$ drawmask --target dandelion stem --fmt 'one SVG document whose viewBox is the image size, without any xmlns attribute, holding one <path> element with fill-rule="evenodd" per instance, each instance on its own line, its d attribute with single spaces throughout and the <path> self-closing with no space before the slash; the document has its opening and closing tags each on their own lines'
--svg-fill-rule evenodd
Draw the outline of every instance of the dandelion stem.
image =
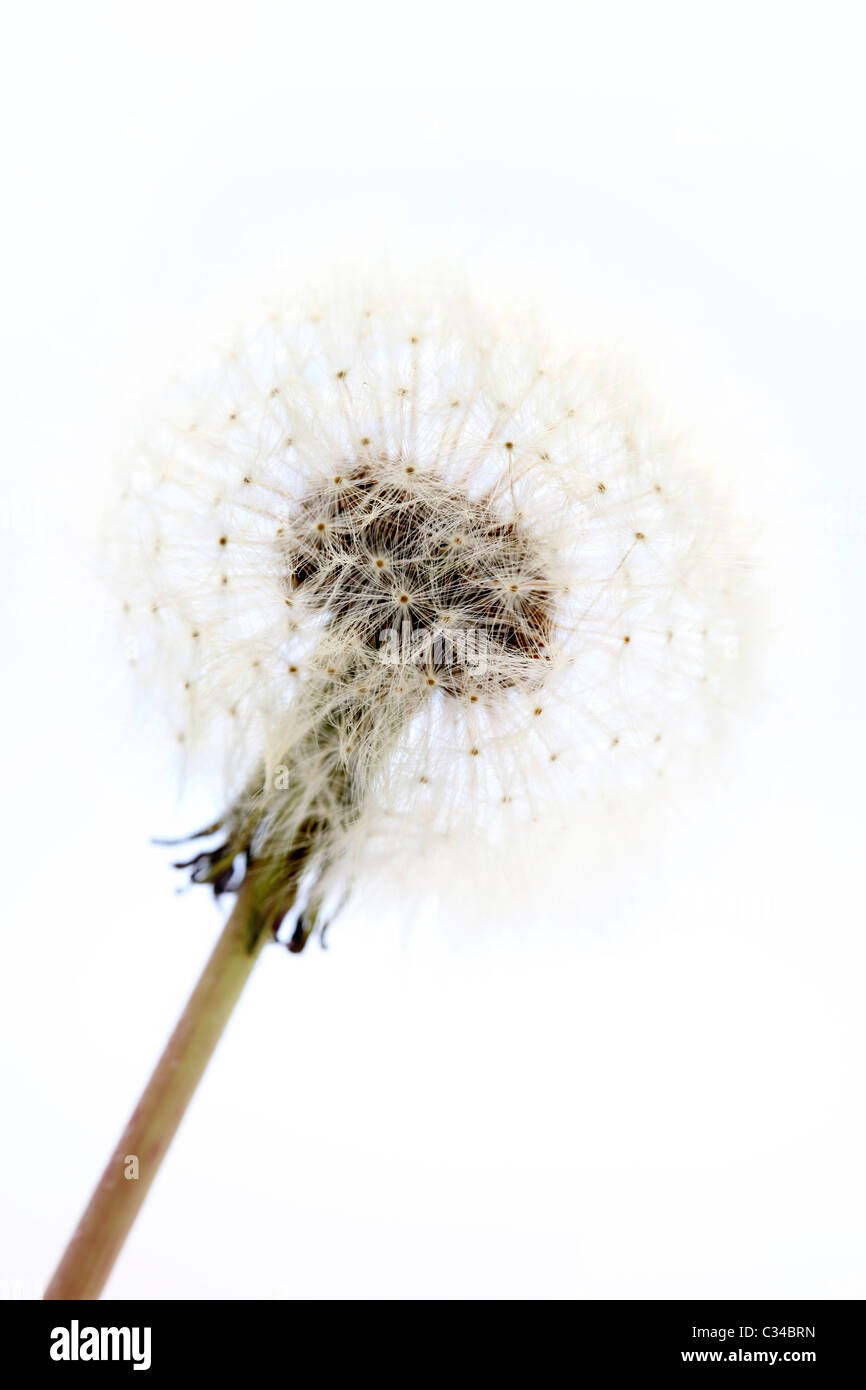
<svg viewBox="0 0 866 1390">
<path fill-rule="evenodd" d="M 97 1300 L 119 1254 L 265 942 L 271 937 L 271 916 L 262 909 L 255 875 L 250 873 L 241 888 L 235 906 L 166 1047 L 102 1175 L 85 1212 L 44 1294 L 45 1300 Z M 138 1178 L 127 1176 L 133 1168 L 131 1158 L 137 1158 Z"/>
</svg>

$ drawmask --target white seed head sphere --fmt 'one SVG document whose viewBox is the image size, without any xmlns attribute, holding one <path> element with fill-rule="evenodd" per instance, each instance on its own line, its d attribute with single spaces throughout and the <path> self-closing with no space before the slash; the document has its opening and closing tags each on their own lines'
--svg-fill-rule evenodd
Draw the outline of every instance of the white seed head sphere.
<svg viewBox="0 0 866 1390">
<path fill-rule="evenodd" d="M 135 455 L 115 538 L 124 570 L 123 609 L 140 666 L 163 686 L 174 732 L 188 756 L 220 770 L 223 788 L 222 845 L 194 861 L 193 876 L 224 889 L 238 855 L 275 864 L 275 882 L 302 874 L 310 922 L 327 894 L 347 891 L 359 865 L 416 863 L 434 845 L 485 846 L 486 862 L 515 863 L 532 825 L 554 836 L 582 803 L 638 794 L 661 773 L 693 756 L 727 701 L 748 609 L 742 536 L 705 467 L 646 404 L 617 365 L 592 352 L 562 351 L 524 320 L 487 314 L 455 288 L 364 283 L 323 296 L 300 296 L 247 337 Z"/>
</svg>

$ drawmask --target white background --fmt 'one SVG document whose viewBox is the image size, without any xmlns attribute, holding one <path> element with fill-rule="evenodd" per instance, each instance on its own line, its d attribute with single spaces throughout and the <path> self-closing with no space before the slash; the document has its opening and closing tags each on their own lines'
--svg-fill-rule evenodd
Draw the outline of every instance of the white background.
<svg viewBox="0 0 866 1390">
<path fill-rule="evenodd" d="M 405 931 L 385 930 L 372 903 L 358 903 L 333 932 L 329 952 L 266 953 L 108 1287 L 114 1297 L 862 1297 L 864 1293 L 862 938 L 864 621 L 864 226 L 861 45 L 855 6 L 640 4 L 326 4 L 21 5 L 7 20 L 0 83 L 3 137 L 2 556 L 3 634 L 3 1146 L 0 1287 L 11 1295 L 39 1291 L 218 930 L 219 914 L 203 891 L 182 896 L 149 835 L 190 828 L 211 808 L 178 797 L 170 755 L 131 731 L 123 709 L 124 668 L 110 642 L 84 536 L 101 503 L 106 464 L 197 326 L 275 268 L 288 277 L 324 247 L 337 255 L 380 248 L 522 262 L 569 294 L 586 282 L 619 323 L 632 306 L 636 331 L 697 367 L 771 505 L 769 552 L 786 533 L 787 565 L 766 567 L 775 625 L 762 686 L 724 769 L 647 863 L 624 854 L 608 896 L 545 890 L 519 927 L 454 938 L 431 911 Z"/>
</svg>

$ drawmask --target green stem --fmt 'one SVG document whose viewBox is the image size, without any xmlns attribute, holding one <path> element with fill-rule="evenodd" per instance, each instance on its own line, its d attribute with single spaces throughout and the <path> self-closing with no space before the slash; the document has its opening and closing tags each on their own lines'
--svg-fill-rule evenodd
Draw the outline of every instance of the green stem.
<svg viewBox="0 0 866 1390">
<path fill-rule="evenodd" d="M 254 875 L 249 874 L 239 893 L 235 906 L 176 1027 L 114 1151 L 43 1297 L 48 1300 L 97 1300 L 117 1258 L 265 942 L 271 936 L 269 919 L 259 906 Z M 127 1176 L 137 1165 L 137 1177 Z"/>
</svg>

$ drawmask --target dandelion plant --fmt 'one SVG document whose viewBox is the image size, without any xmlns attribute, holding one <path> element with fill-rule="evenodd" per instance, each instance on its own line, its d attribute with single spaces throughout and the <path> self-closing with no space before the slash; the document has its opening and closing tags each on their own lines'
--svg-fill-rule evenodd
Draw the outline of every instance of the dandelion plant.
<svg viewBox="0 0 866 1390">
<path fill-rule="evenodd" d="M 169 734 L 187 764 L 218 771 L 224 799 L 178 865 L 234 905 L 221 937 L 48 1288 L 48 1298 L 97 1298 L 258 955 L 275 940 L 298 952 L 338 914 L 364 866 L 379 859 L 412 862 L 436 837 L 483 845 L 504 861 L 531 825 L 554 824 L 592 797 L 626 795 L 689 758 L 710 730 L 733 679 L 747 602 L 740 532 L 702 458 L 667 426 L 620 368 L 598 352 L 561 347 L 525 318 L 483 309 L 461 288 L 364 281 L 324 294 L 299 295 L 245 336 L 149 435 L 132 460 L 112 539 L 121 587 L 120 606 L 134 663 L 159 693 Z M 124 1180 L 128 1155 L 138 1158 L 139 1181 Z"/>
</svg>

